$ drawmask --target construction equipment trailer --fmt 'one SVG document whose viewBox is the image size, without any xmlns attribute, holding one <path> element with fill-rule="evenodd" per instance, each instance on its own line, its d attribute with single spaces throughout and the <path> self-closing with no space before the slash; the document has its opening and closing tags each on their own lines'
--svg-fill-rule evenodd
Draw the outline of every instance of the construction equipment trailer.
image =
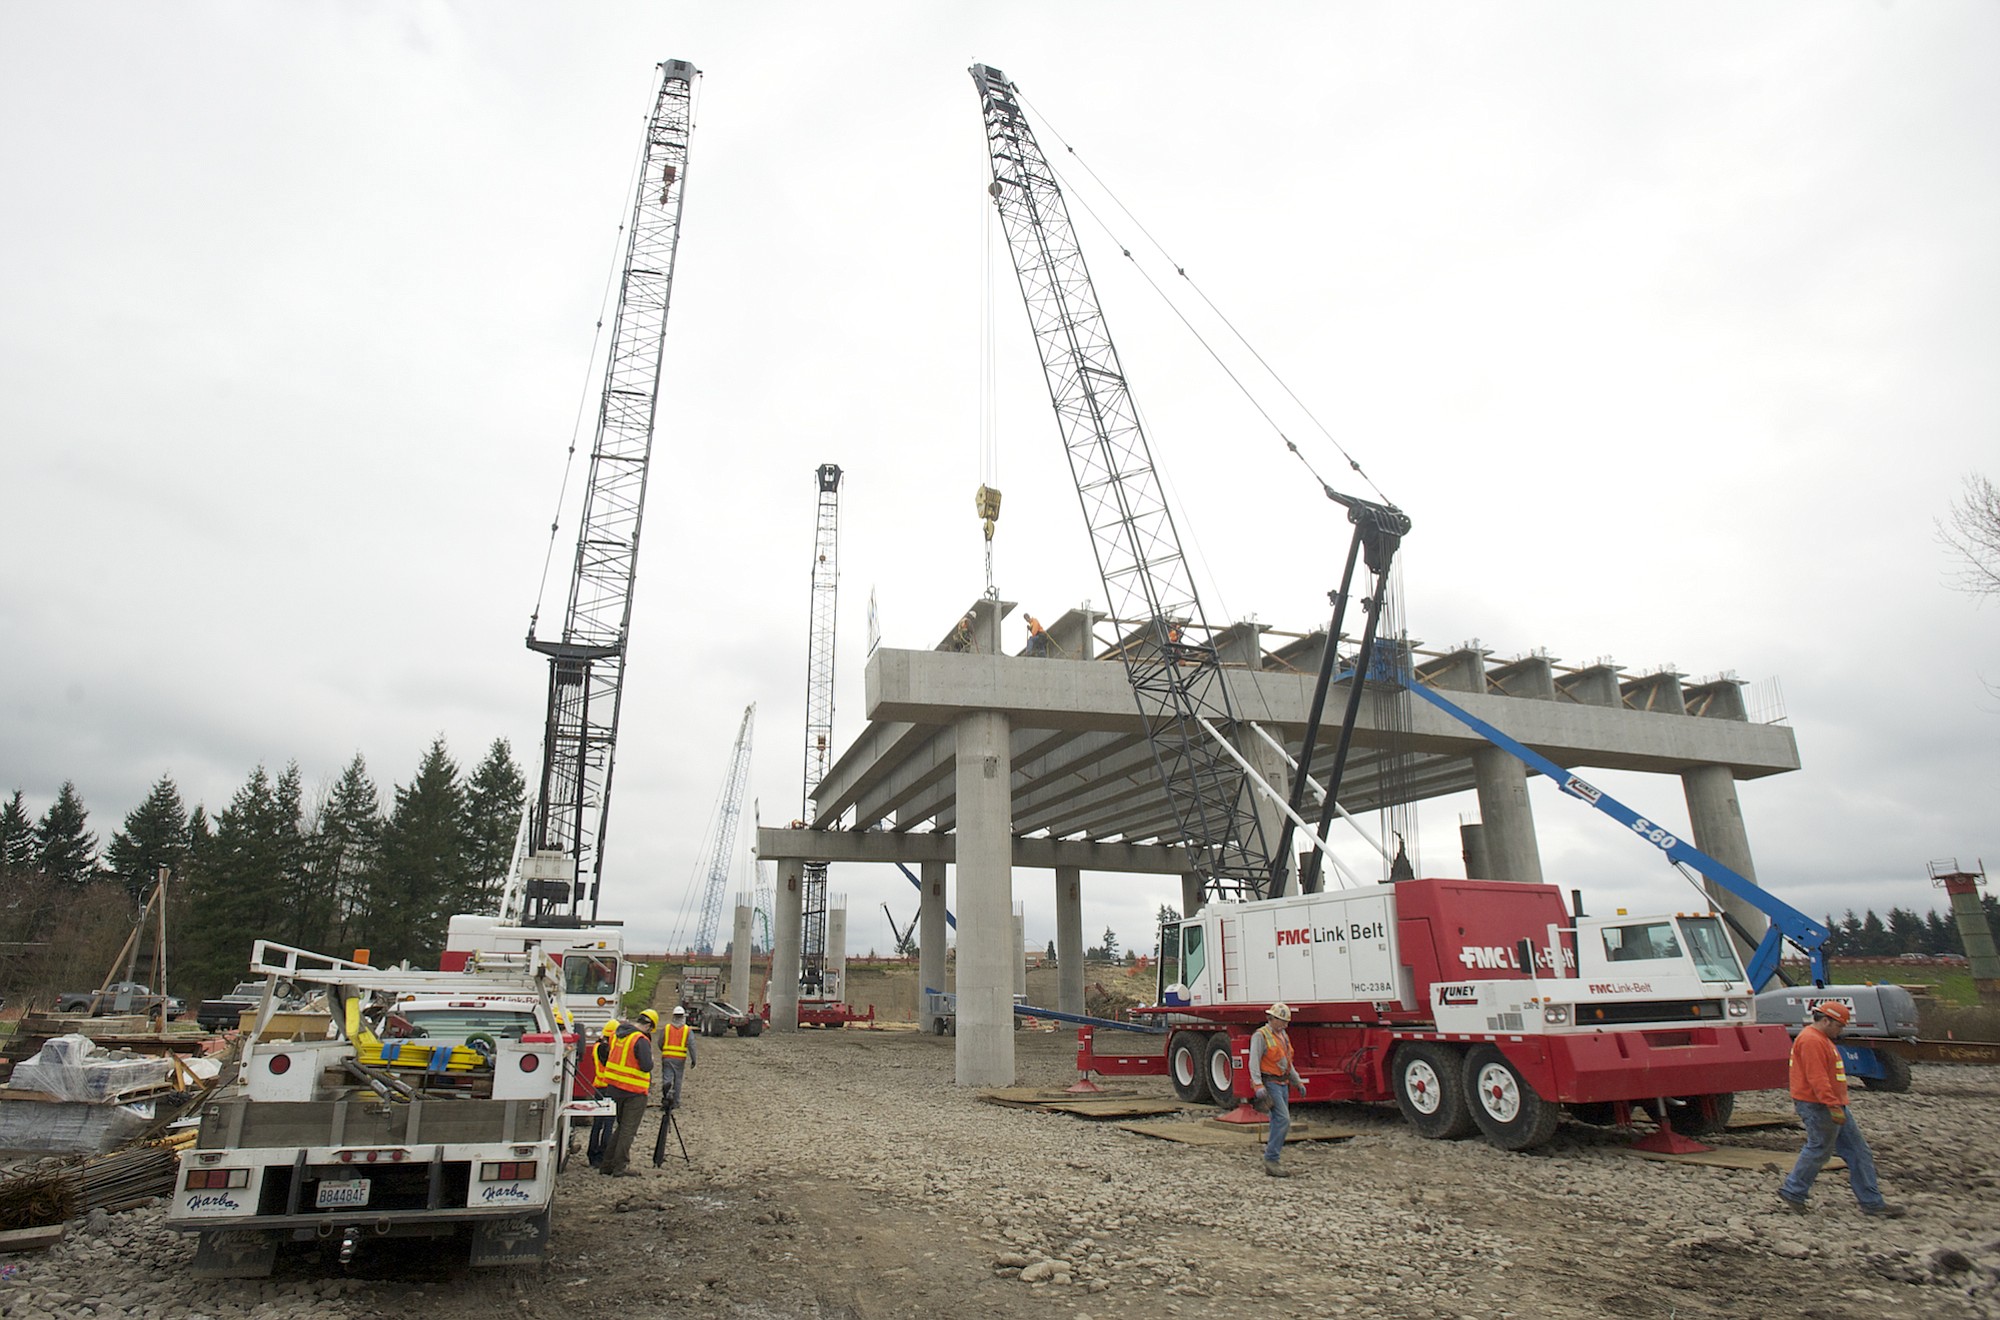
<svg viewBox="0 0 2000 1320">
<path fill-rule="evenodd" d="M 1159 1004 L 1132 1011 L 1167 1026 L 1164 1055 L 1098 1056 L 1086 1037 L 1078 1068 L 1111 1075 L 1167 1075 L 1181 1099 L 1237 1106 L 1250 1100 L 1249 1044 L 1272 1002 L 1291 1005 L 1290 1032 L 1307 1101 L 1393 1101 L 1422 1136 L 1449 1140 L 1479 1132 L 1501 1150 L 1526 1150 L 1548 1141 L 1564 1108 L 1586 1121 L 1623 1125 L 1644 1108 L 1668 1131 L 1691 1136 L 1720 1129 L 1733 1111 L 1733 1093 L 1785 1085 L 1790 1041 L 1781 1027 L 1757 1024 L 1751 986 L 1720 919 L 1705 913 L 1589 918 L 1570 915 L 1554 886 L 1477 880 L 1412 879 L 1345 890 L 1239 903 L 1216 903 L 1163 929 Z"/>
<path fill-rule="evenodd" d="M 533 1263 L 545 1254 L 556 1178 L 566 1154 L 566 1110 L 597 1113 L 599 1102 L 569 1100 L 566 1072 L 577 1036 L 563 1027 L 557 968 L 535 954 L 475 954 L 462 972 L 386 970 L 259 940 L 250 967 L 266 981 L 253 1030 L 246 1031 L 239 1078 L 203 1105 L 196 1145 L 184 1154 L 166 1225 L 200 1237 L 192 1268 L 197 1277 L 262 1277 L 270 1274 L 283 1243 L 318 1243 L 349 1264 L 365 1242 L 392 1237 L 451 1238 L 464 1244 L 474 1267 Z M 334 1034 L 320 1039 L 261 1039 L 288 986 L 325 995 Z"/>
</svg>

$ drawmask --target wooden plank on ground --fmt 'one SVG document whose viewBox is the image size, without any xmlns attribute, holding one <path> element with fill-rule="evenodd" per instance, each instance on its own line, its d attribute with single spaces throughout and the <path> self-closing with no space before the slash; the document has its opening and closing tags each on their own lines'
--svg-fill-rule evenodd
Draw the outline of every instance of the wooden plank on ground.
<svg viewBox="0 0 2000 1320">
<path fill-rule="evenodd" d="M 980 1092 L 980 1098 L 995 1104 L 1033 1107 L 1047 1104 L 1130 1097 L 1138 1094 L 1130 1088 L 1103 1088 L 1095 1092 L 1074 1093 L 1058 1088 L 1010 1087 L 984 1090 Z"/>
<path fill-rule="evenodd" d="M 1738 1111 L 1732 1115 L 1726 1126 L 1731 1132 L 1784 1127 L 1798 1128 L 1800 1124 L 1794 1115 L 1773 1111 Z"/>
<path fill-rule="evenodd" d="M 1130 1118 L 1177 1113 L 1189 1107 L 1178 1101 L 1109 1097 L 1069 1097 L 1063 1101 L 1046 1102 L 1037 1107 L 1047 1110 L 1091 1119 Z"/>
<path fill-rule="evenodd" d="M 1146 1136 L 1203 1146 L 1259 1146 L 1268 1139 L 1267 1126 L 1262 1124 L 1227 1124 L 1211 1121 L 1169 1120 L 1116 1124 L 1120 1129 Z M 1359 1130 L 1322 1122 L 1295 1122 L 1287 1134 L 1286 1144 L 1304 1141 L 1344 1141 L 1359 1135 Z"/>
<path fill-rule="evenodd" d="M 60 1224 L 12 1230 L 0 1231 L 0 1254 L 7 1254 L 46 1249 L 62 1241 L 65 1234 L 65 1226 Z"/>
<path fill-rule="evenodd" d="M 1641 1158 L 1668 1162 L 1753 1171 L 1788 1171 L 1796 1161 L 1797 1151 L 1777 1151 L 1740 1147 L 1718 1146 L 1706 1151 L 1675 1154 L 1648 1151 L 1624 1147 L 1625 1152 Z M 1834 1156 L 1825 1167 L 1828 1172 L 1845 1169 L 1844 1161 Z"/>
</svg>

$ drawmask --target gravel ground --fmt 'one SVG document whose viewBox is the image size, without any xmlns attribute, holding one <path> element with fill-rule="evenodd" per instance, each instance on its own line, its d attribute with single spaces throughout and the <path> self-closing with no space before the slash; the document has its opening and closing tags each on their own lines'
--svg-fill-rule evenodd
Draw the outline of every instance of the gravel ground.
<svg viewBox="0 0 2000 1320">
<path fill-rule="evenodd" d="M 78 1219 L 55 1250 L 0 1259 L 0 1314 L 9 1317 L 497 1317 L 1049 1317 L 1267 1316 L 1498 1317 L 2000 1317 L 2000 1069 L 1919 1065 L 1910 1095 L 1858 1094 L 1855 1111 L 1875 1149 L 1889 1195 L 1912 1209 L 1902 1222 L 1863 1219 L 1837 1173 L 1822 1180 L 1808 1217 L 1778 1213 L 1774 1174 L 1650 1161 L 1623 1152 L 1618 1135 L 1566 1124 L 1550 1148 L 1526 1156 L 1416 1138 L 1390 1108 L 1300 1106 L 1299 1117 L 1358 1129 L 1353 1140 L 1290 1146 L 1291 1181 L 1264 1178 L 1256 1146 L 1193 1146 L 1134 1135 L 1104 1123 L 988 1104 L 952 1085 L 952 1042 L 894 1030 L 851 1030 L 704 1041 L 680 1124 L 690 1157 L 631 1180 L 606 1180 L 577 1160 L 562 1177 L 552 1260 L 537 1268 L 472 1272 L 434 1245 L 380 1246 L 346 1275 L 311 1255 L 286 1256 L 271 1281 L 192 1282 L 184 1273 L 193 1242 L 163 1230 L 158 1208 Z M 1026 1032 L 1017 1037 L 1019 1084 L 1061 1086 L 1073 1080 L 1073 1037 Z M 1792 1153 L 1796 1128 L 1732 1132 L 1728 1144 Z M 1790 1111 L 1780 1093 L 1741 1097 L 1739 1111 Z"/>
</svg>

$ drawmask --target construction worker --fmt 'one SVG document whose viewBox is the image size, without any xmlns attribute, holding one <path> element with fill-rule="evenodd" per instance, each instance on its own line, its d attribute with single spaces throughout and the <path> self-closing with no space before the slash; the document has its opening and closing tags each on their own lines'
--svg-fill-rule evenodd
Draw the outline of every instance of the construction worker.
<svg viewBox="0 0 2000 1320">
<path fill-rule="evenodd" d="M 961 619 L 953 631 L 950 642 L 950 649 L 955 652 L 971 652 L 974 648 L 973 630 L 974 624 L 973 615 L 968 612 Z"/>
<path fill-rule="evenodd" d="M 1043 626 L 1035 616 L 1029 613 L 1026 617 L 1028 632 L 1028 653 L 1030 657 L 1046 658 L 1049 653 L 1049 641 Z"/>
<path fill-rule="evenodd" d="M 609 1176 L 640 1176 L 628 1166 L 630 1153 L 647 1106 L 655 1053 L 649 1031 L 642 1025 L 621 1021 L 615 1023 L 598 1070 L 600 1082 L 606 1086 L 617 1107 L 615 1127 L 599 1171 Z"/>
<path fill-rule="evenodd" d="M 1271 1005 L 1267 1012 L 1267 1022 L 1251 1039 L 1249 1066 L 1254 1088 L 1252 1101 L 1268 1100 L 1270 1117 L 1269 1134 L 1263 1156 L 1265 1174 L 1275 1177 L 1290 1177 L 1290 1171 L 1281 1167 L 1279 1159 L 1290 1124 L 1290 1087 L 1295 1084 L 1303 1094 L 1304 1084 L 1293 1063 L 1293 1049 L 1287 1030 L 1293 1011 L 1282 1001 Z"/>
<path fill-rule="evenodd" d="M 664 1029 L 660 1051 L 661 1062 L 662 1102 L 670 1108 L 685 1099 L 685 1071 L 696 1064 L 694 1035 L 685 1006 L 676 1006 L 672 1011 L 670 1024 Z"/>
<path fill-rule="evenodd" d="M 1851 1009 L 1845 1003 L 1829 1000 L 1813 1005 L 1810 1022 L 1795 1040 L 1790 1057 L 1790 1088 L 1796 1111 L 1807 1132 L 1806 1142 L 1795 1165 L 1776 1193 L 1782 1204 L 1793 1213 L 1804 1214 L 1813 1182 L 1834 1153 L 1845 1161 L 1852 1190 L 1864 1215 L 1898 1219 L 1906 1214 L 1904 1207 L 1886 1202 L 1879 1189 L 1871 1150 L 1848 1111 L 1849 1096 L 1844 1063 L 1834 1043 L 1851 1020 Z"/>
<path fill-rule="evenodd" d="M 588 1097 L 600 1100 L 612 1098 L 609 1087 L 600 1079 L 599 1070 L 608 1053 L 617 1024 L 616 1019 L 608 1019 L 604 1025 L 597 1040 L 584 1050 L 578 1066 L 579 1083 L 587 1089 Z M 587 1160 L 592 1167 L 600 1167 L 613 1133 L 616 1118 L 607 1116 L 592 1119 L 587 1144 Z"/>
</svg>

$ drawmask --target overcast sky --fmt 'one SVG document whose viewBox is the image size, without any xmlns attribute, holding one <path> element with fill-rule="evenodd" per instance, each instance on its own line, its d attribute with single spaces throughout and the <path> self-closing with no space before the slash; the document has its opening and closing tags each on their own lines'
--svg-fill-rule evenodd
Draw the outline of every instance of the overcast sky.
<svg viewBox="0 0 2000 1320">
<path fill-rule="evenodd" d="M 39 813 L 72 778 L 106 839 L 162 773 L 216 812 L 259 762 L 327 784 L 358 750 L 388 797 L 439 733 L 468 767 L 499 736 L 527 762 L 539 743 L 546 664 L 523 648 L 577 414 L 596 410 L 592 343 L 660 59 L 702 68 L 631 646 L 603 906 L 645 945 L 680 925 L 743 706 L 758 703 L 753 793 L 770 823 L 799 812 L 814 468 L 845 467 L 836 743 L 862 730 L 867 598 L 877 593 L 885 646 L 930 647 L 985 585 L 973 488 L 1002 487 L 996 586 L 1045 619 L 1102 595 L 1003 248 L 995 269 L 974 61 L 1005 69 L 1043 120 L 1042 142 L 1113 230 L 1073 207 L 1110 326 L 1179 508 L 1210 618 L 1318 627 L 1347 534 L 1343 521 L 1118 247 L 1168 273 L 1137 226 L 1167 249 L 1416 524 L 1404 554 L 1405 607 L 1419 641 L 1749 679 L 1753 707 L 1794 727 L 1805 768 L 1740 789 L 1760 880 L 1808 911 L 1938 905 L 1925 862 L 2000 856 L 2000 608 L 1955 592 L 1935 528 L 1971 471 L 2000 477 L 2000 9 L 1988 4 L 1144 4 L 10 4 L 0 8 L 0 674 L 0 784 Z M 1685 907 L 1687 893 L 1649 850 L 1539 782 L 1533 792 L 1547 878 L 1598 903 Z M 1102 877 L 1086 885 L 1085 930 L 1141 946 L 1174 881 Z M 916 895 L 890 868 L 835 869 L 855 953 L 889 946 L 884 900 L 906 921 Z M 1460 874 L 1455 828 L 1469 798 L 1423 806 L 1419 872 Z M 1661 821 L 1687 819 L 1677 780 L 1605 776 L 1606 786 Z M 1020 873 L 1031 941 L 1053 937 L 1049 876 Z M 566 509 L 541 632 L 558 630 L 575 525 Z M 1266 381 L 1259 396 L 1302 443 L 1315 433 Z M 1137 220 L 1107 210 L 1066 142 Z M 1329 476 L 1340 460 L 1316 437 L 1306 450 Z"/>
</svg>

